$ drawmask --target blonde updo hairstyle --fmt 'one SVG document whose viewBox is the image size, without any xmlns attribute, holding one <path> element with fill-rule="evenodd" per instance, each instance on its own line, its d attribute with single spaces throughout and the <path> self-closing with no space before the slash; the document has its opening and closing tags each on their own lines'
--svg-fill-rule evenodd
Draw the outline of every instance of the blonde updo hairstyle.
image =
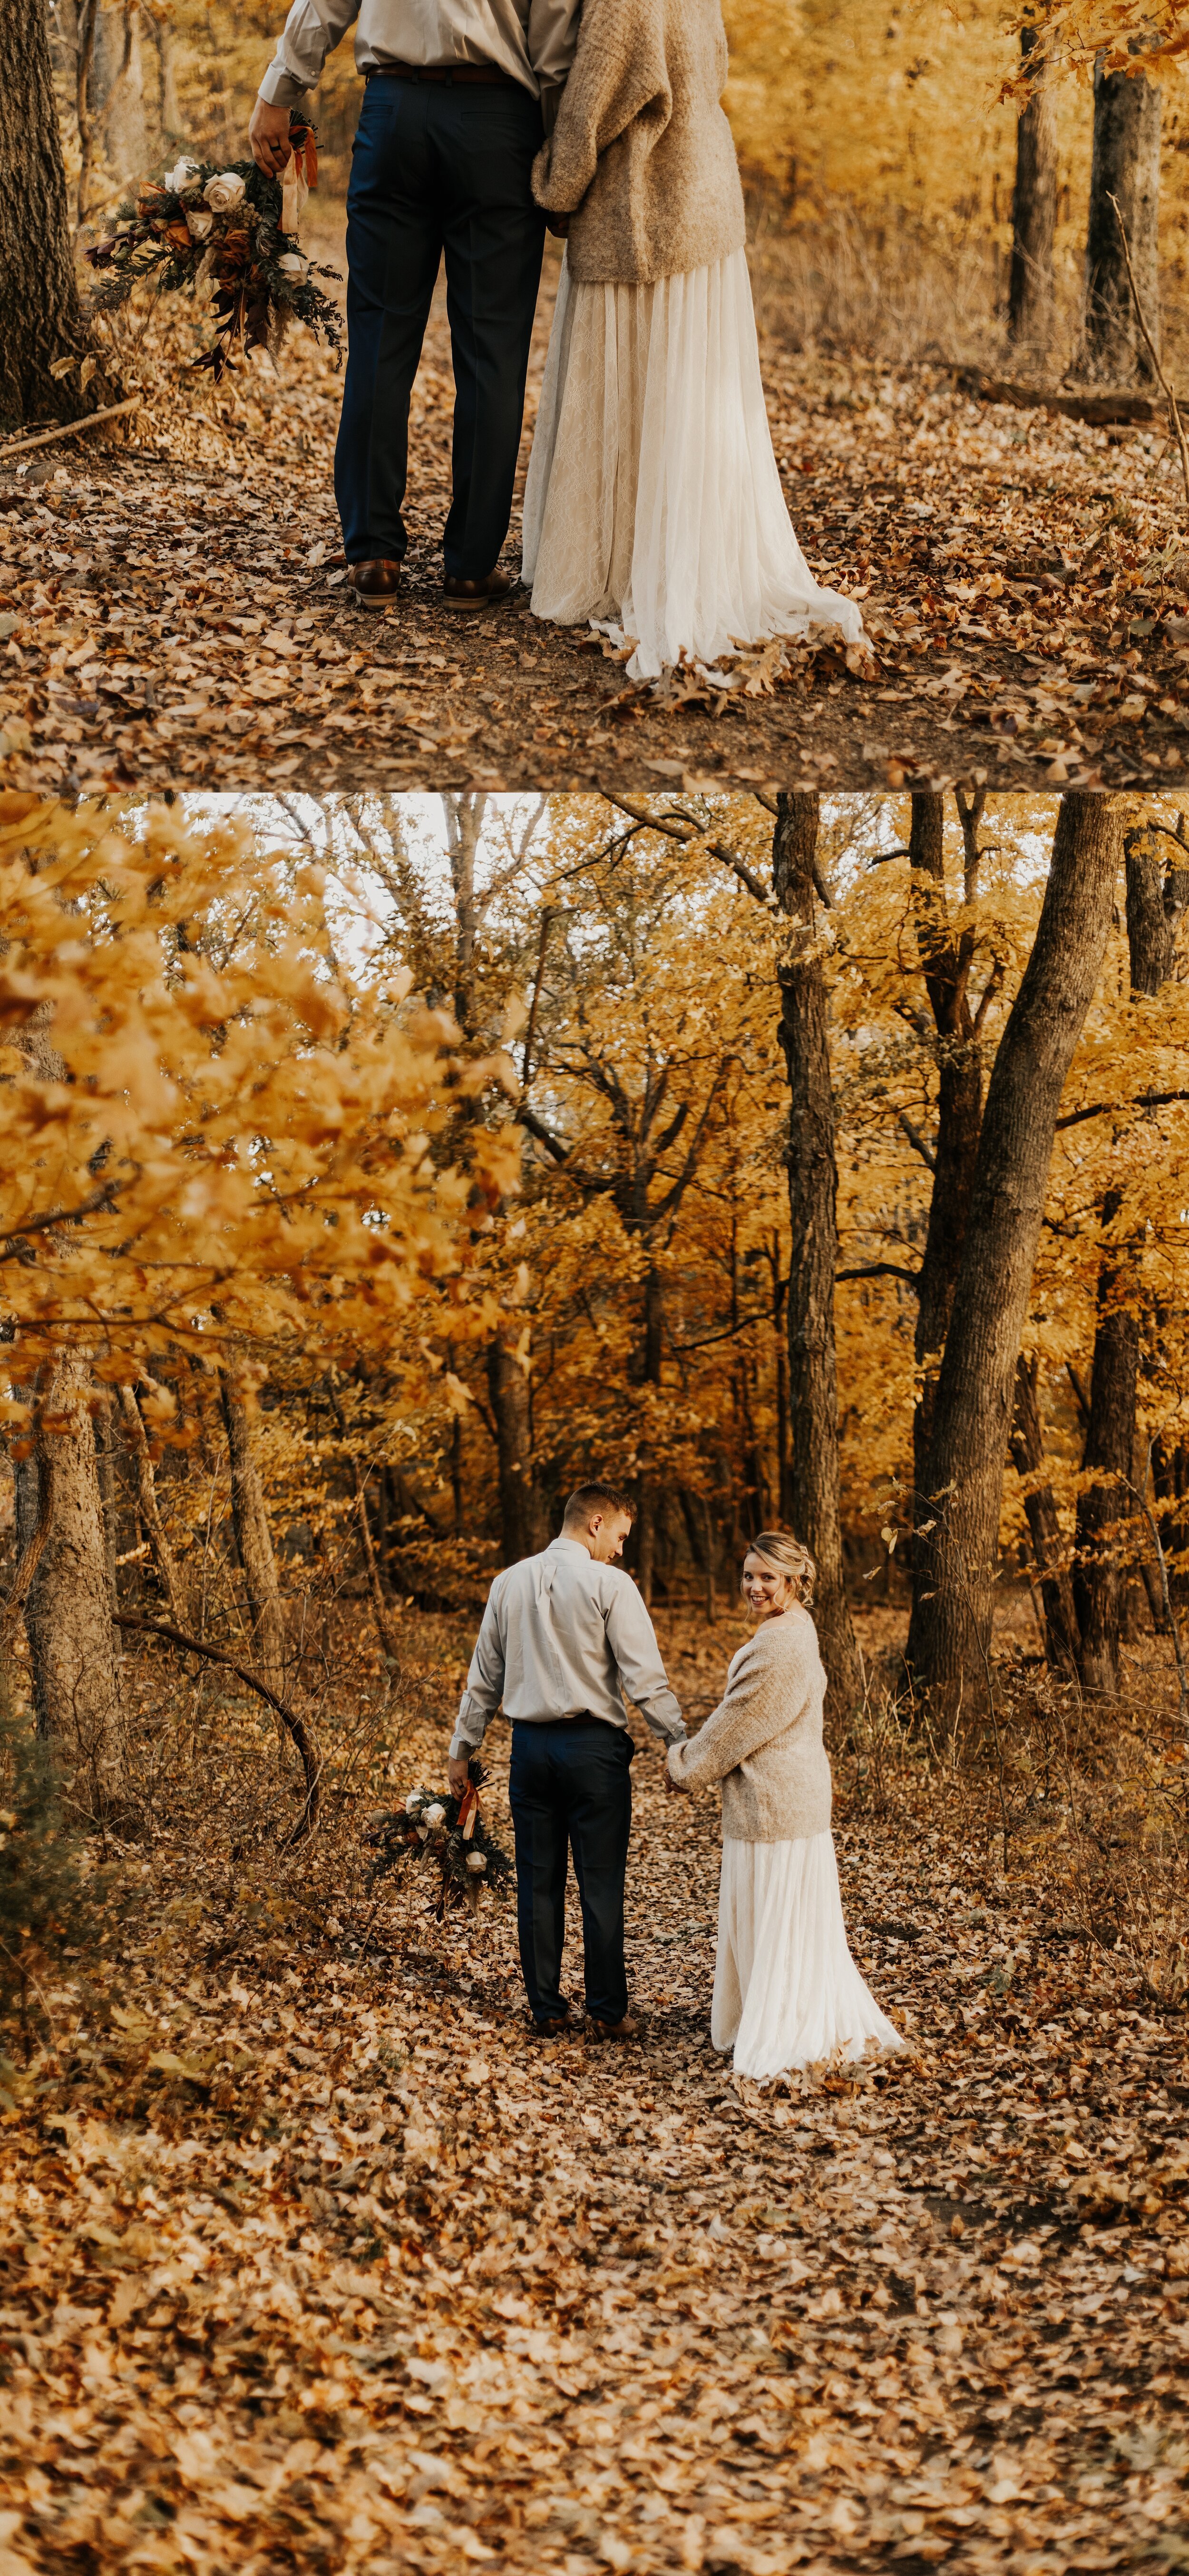
<svg viewBox="0 0 1189 2576">
<path fill-rule="evenodd" d="M 811 1603 L 816 1576 L 816 1565 L 808 1549 L 790 1533 L 779 1531 L 761 1531 L 749 1544 L 746 1554 L 758 1558 L 766 1570 L 786 1576 L 798 1605 L 808 1608 Z M 741 1573 L 740 1590 L 744 1588 L 744 1578 Z"/>
</svg>

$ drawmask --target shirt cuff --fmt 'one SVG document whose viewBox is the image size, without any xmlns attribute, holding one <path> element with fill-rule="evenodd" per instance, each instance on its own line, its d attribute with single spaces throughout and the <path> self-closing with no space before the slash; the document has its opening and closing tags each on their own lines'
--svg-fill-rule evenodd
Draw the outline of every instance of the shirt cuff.
<svg viewBox="0 0 1189 2576">
<path fill-rule="evenodd" d="M 278 59 L 274 58 L 268 67 L 260 84 L 258 94 L 259 98 L 266 103 L 289 107 L 301 104 L 308 96 L 313 83 L 303 84 L 287 71 Z"/>
</svg>

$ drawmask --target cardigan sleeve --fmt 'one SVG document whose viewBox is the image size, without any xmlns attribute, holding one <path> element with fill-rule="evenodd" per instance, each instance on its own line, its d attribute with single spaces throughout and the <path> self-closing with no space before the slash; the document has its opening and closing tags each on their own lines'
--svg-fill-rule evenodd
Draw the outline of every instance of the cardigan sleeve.
<svg viewBox="0 0 1189 2576">
<path fill-rule="evenodd" d="M 669 1749 L 668 1768 L 672 1779 L 685 1790 L 699 1788 L 721 1779 L 777 1736 L 786 1734 L 808 1705 L 811 1668 L 809 1641 L 797 1638 L 790 1651 L 782 1651 L 778 1662 L 761 1629 L 740 1651 L 731 1664 L 724 1698 L 694 1737 Z"/>
<path fill-rule="evenodd" d="M 533 197 L 548 212 L 571 213 L 577 209 L 594 179 L 598 159 L 631 124 L 646 119 L 658 139 L 670 121 L 673 101 L 659 11 L 636 0 L 587 0 L 579 28 L 577 51 L 561 100 L 553 132 L 533 166 Z"/>
</svg>

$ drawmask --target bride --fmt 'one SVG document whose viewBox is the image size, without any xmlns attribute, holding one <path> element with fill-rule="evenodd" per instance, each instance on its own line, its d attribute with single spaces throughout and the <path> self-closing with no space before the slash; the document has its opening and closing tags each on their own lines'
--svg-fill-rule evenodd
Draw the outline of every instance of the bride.
<svg viewBox="0 0 1189 2576">
<path fill-rule="evenodd" d="M 668 1770 L 675 1787 L 687 1791 L 721 1780 L 723 1847 L 711 2037 L 715 2049 L 733 2052 L 736 2072 L 761 2080 L 826 2060 L 900 2049 L 906 2044 L 876 2004 L 848 1950 L 831 1828 L 831 1773 L 821 1734 L 826 1680 L 808 1607 L 816 1568 L 806 1548 L 785 1532 L 761 1532 L 746 1556 L 741 1586 L 757 1631 L 730 1661 L 724 1698 L 694 1738 L 669 1748 Z"/>
<path fill-rule="evenodd" d="M 816 584 L 798 545 L 783 497 L 766 414 L 745 248 L 744 205 L 731 133 L 720 103 L 729 65 L 719 0 L 584 0 L 576 53 L 550 137 L 534 163 L 534 193 L 567 244 L 525 494 L 523 571 L 537 616 L 564 624 L 609 620 L 637 642 L 630 676 L 653 676 L 685 654 L 710 663 L 737 645 L 826 624 L 854 644 L 864 636 L 857 605 Z"/>
</svg>

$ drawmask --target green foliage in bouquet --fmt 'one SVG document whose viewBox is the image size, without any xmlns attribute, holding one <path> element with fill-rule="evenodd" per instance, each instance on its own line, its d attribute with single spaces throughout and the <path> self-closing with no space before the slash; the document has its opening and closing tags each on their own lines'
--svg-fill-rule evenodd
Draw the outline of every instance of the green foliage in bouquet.
<svg viewBox="0 0 1189 2576">
<path fill-rule="evenodd" d="M 314 128 L 295 116 L 289 128 L 294 157 L 285 174 L 286 187 L 248 160 L 218 165 L 183 156 L 161 179 L 146 180 L 118 211 L 115 230 L 84 253 L 100 277 L 92 298 L 96 310 L 118 309 L 140 284 L 149 283 L 159 292 L 195 291 L 210 282 L 216 323 L 214 344 L 196 366 L 211 369 L 217 383 L 232 362 L 232 347 L 278 349 L 290 320 L 299 319 L 341 355 L 342 328 L 339 310 L 314 281 L 339 272 L 313 264 L 298 245 L 293 227 L 307 188 L 317 183 Z"/>
<path fill-rule="evenodd" d="M 468 1765 L 469 1786 L 460 1801 L 448 1793 L 415 1788 L 401 1809 L 373 1814 L 363 1829 L 363 1839 L 375 1851 L 367 1881 L 369 1894 L 383 1876 L 429 1861 L 439 1875 L 434 1910 L 441 1920 L 448 1906 L 464 1904 L 474 1911 L 484 1885 L 502 1889 L 514 1879 L 513 1863 L 483 1822 L 478 1793 L 485 1775 L 477 1758 Z"/>
</svg>

